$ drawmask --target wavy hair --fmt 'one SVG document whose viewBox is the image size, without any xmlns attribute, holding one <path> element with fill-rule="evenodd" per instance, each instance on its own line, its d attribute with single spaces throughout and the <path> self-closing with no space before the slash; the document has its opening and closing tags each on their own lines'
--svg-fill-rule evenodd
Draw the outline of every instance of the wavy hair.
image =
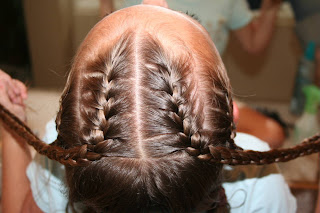
<svg viewBox="0 0 320 213">
<path fill-rule="evenodd" d="M 40 153 L 65 165 L 70 201 L 83 203 L 98 212 L 145 212 L 150 210 L 159 209 L 175 212 L 186 212 L 216 209 L 224 199 L 224 193 L 221 184 L 221 176 L 222 164 L 240 165 L 249 164 L 265 164 L 293 159 L 297 157 L 320 151 L 320 142 L 319 135 L 313 137 L 294 148 L 265 152 L 245 151 L 234 144 L 235 128 L 233 121 L 233 110 L 230 84 L 222 63 L 218 55 L 214 62 L 203 64 L 200 72 L 196 74 L 198 78 L 194 79 L 196 63 L 194 53 L 186 51 L 183 55 L 175 55 L 163 48 L 160 42 L 148 34 L 138 35 L 134 32 L 125 32 L 110 48 L 100 52 L 98 57 L 82 66 L 73 66 L 61 99 L 60 109 L 56 120 L 58 137 L 56 141 L 48 145 L 39 140 L 26 125 L 0 105 L 0 118 L 21 136 Z"/>
</svg>

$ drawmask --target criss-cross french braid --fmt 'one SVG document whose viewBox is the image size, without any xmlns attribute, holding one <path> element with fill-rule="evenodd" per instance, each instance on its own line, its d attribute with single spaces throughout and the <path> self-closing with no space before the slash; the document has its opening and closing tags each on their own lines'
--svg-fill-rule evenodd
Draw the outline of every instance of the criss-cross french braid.
<svg viewBox="0 0 320 213">
<path fill-rule="evenodd" d="M 171 57 L 166 54 L 161 46 L 159 46 L 159 42 L 150 39 L 147 46 L 151 48 L 144 52 L 144 57 L 145 64 L 144 71 L 145 75 L 143 81 L 152 94 L 152 99 L 147 99 L 146 104 L 154 107 L 149 107 L 150 110 L 155 111 L 152 115 L 159 114 L 159 126 L 165 127 L 165 129 L 158 129 L 173 135 L 171 137 L 177 140 L 169 140 L 168 145 L 177 149 L 175 151 L 183 149 L 190 145 L 192 135 L 199 130 L 200 117 L 193 115 L 192 106 L 193 100 L 192 102 L 191 91 L 193 85 L 186 81 L 187 75 L 190 75 L 190 66 L 192 58 L 191 56 L 187 54 L 183 57 L 179 58 L 178 62 L 173 63 L 169 59 Z M 163 138 L 169 139 L 165 134 Z M 153 134 L 157 136 L 156 132 Z"/>
<path fill-rule="evenodd" d="M 82 130 L 81 144 L 90 144 L 95 145 L 93 151 L 100 153 L 108 152 L 110 154 L 121 145 L 121 140 L 118 140 L 119 136 L 113 134 L 112 129 L 117 128 L 117 123 L 121 114 L 125 113 L 128 108 L 125 98 L 126 92 L 126 86 L 130 80 L 130 75 L 128 66 L 125 62 L 129 56 L 128 45 L 129 36 L 127 39 L 122 38 L 112 49 L 110 52 L 100 54 L 96 60 L 88 65 L 87 69 L 83 73 L 82 79 L 84 86 L 80 90 L 81 95 L 80 102 L 80 116 L 83 121 Z M 122 130 L 120 134 L 125 135 L 126 130 Z"/>
<path fill-rule="evenodd" d="M 64 92 L 61 101 L 60 110 L 57 117 L 57 122 L 58 128 L 61 124 L 64 131 L 59 131 L 58 139 L 50 145 L 47 144 L 38 139 L 27 126 L 8 111 L 1 106 L 2 118 L 8 122 L 4 122 L 21 136 L 40 153 L 67 166 L 82 166 L 88 164 L 89 162 L 98 160 L 103 156 L 114 156 L 121 144 L 119 133 L 116 135 L 109 129 L 120 129 L 120 135 L 125 139 L 127 129 L 121 129 L 116 127 L 119 126 L 118 116 L 129 108 L 129 103 L 124 97 L 128 96 L 124 90 L 125 81 L 130 81 L 128 73 L 128 67 L 124 65 L 129 53 L 127 46 L 128 41 L 131 37 L 129 36 L 125 38 L 121 38 L 119 42 L 109 51 L 105 54 L 99 55 L 97 59 L 88 65 L 82 75 L 83 87 L 79 90 L 80 97 L 79 101 L 81 105 L 79 114 L 82 120 L 82 125 L 75 122 L 70 123 L 69 118 L 76 115 L 75 109 L 77 104 L 74 102 L 75 98 L 70 94 L 75 87 L 71 83 Z M 81 130 L 82 135 L 78 135 L 72 134 L 73 129 L 83 128 Z M 126 156 L 131 158 L 134 154 Z M 66 117 L 63 123 L 60 121 Z M 68 95 L 68 99 L 64 98 Z M 63 128 L 68 125 L 68 128 Z"/>
<path fill-rule="evenodd" d="M 107 156 L 137 157 L 134 147 L 126 146 L 125 143 L 130 143 L 130 139 L 129 135 L 134 131 L 132 123 L 134 122 L 128 113 L 132 112 L 134 105 L 132 102 L 131 87 L 133 81 L 132 64 L 127 62 L 132 59 L 132 40 L 132 36 L 130 33 L 125 36 L 120 37 L 118 42 L 114 46 L 99 52 L 95 58 L 87 61 L 71 72 L 73 82 L 68 82 L 70 89 L 63 94 L 61 100 L 61 108 L 57 117 L 58 145 L 67 149 L 87 144 L 88 151 Z M 76 74 L 73 73 L 80 72 Z"/>
<path fill-rule="evenodd" d="M 302 156 L 309 155 L 320 151 L 320 133 L 314 136 L 303 140 L 302 143 L 292 148 L 282 149 L 276 149 L 265 152 L 261 152 L 249 150 L 237 150 L 228 148 L 209 145 L 209 153 L 202 154 L 196 149 L 188 147 L 186 151 L 191 155 L 195 156 L 200 160 L 232 165 L 244 165 L 253 164 L 262 165 L 277 162 L 286 162 Z M 0 117 L 4 124 L 14 131 L 16 134 L 25 139 L 28 144 L 34 147 L 37 152 L 47 156 L 51 159 L 58 161 L 63 164 L 69 166 L 82 166 L 92 161 L 96 161 L 104 157 L 108 157 L 108 155 L 103 155 L 94 152 L 95 146 L 86 144 L 78 147 L 72 148 L 67 150 L 57 146 L 44 143 L 21 121 L 0 104 Z M 201 137 L 199 132 L 192 137 Z"/>
</svg>

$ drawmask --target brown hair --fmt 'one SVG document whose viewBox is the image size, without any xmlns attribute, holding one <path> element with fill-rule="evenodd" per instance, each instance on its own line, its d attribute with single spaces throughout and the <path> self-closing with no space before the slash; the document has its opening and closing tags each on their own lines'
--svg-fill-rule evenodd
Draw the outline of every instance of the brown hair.
<svg viewBox="0 0 320 213">
<path fill-rule="evenodd" d="M 223 66 L 218 56 L 215 61 L 202 64 L 198 80 L 194 79 L 195 65 L 194 53 L 188 51 L 183 55 L 174 55 L 165 50 L 156 39 L 147 34 L 139 37 L 133 32 L 125 32 L 111 48 L 100 52 L 98 57 L 79 66 L 74 65 L 69 76 L 61 101 L 60 110 L 56 119 L 58 136 L 56 141 L 48 145 L 39 140 L 28 127 L 0 105 L 0 117 L 41 154 L 45 155 L 66 165 L 70 202 L 81 202 L 99 212 L 142 212 L 156 208 L 179 212 L 190 212 L 196 210 L 206 210 L 217 207 L 223 198 L 220 177 L 223 164 L 241 165 L 246 164 L 266 164 L 281 161 L 287 161 L 303 155 L 318 152 L 320 147 L 319 135 L 313 137 L 294 148 L 266 152 L 244 151 L 234 144 L 235 129 L 233 119 L 231 88 Z"/>
</svg>

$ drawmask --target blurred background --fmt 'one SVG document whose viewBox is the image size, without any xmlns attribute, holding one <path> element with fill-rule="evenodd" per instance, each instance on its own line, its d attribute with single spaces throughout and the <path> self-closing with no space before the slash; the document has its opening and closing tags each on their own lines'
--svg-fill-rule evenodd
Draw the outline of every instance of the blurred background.
<svg viewBox="0 0 320 213">
<path fill-rule="evenodd" d="M 61 88 L 65 81 L 65 76 L 69 69 L 73 57 L 79 45 L 93 25 L 100 19 L 99 6 L 99 0 L 13 0 L 1 2 L 0 17 L 1 28 L 0 41 L 0 66 L 13 76 L 30 83 L 33 87 L 54 88 Z M 294 31 L 294 17 L 289 3 L 284 2 L 278 14 L 277 27 L 269 48 L 264 53 L 257 56 L 249 55 L 241 49 L 232 34 L 223 58 L 234 88 L 235 94 L 248 100 L 260 100 L 287 101 L 291 98 L 297 64 L 302 51 Z M 249 0 L 250 6 L 259 13 L 260 0 Z"/>
</svg>

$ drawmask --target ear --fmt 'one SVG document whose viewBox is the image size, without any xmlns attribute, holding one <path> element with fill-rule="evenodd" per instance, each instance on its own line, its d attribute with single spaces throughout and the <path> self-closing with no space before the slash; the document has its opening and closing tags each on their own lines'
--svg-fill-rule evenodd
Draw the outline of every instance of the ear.
<svg viewBox="0 0 320 213">
<path fill-rule="evenodd" d="M 142 4 L 146 4 L 150 5 L 159 6 L 163 7 L 168 8 L 168 4 L 167 4 L 166 0 L 143 0 L 142 3 Z"/>
</svg>

